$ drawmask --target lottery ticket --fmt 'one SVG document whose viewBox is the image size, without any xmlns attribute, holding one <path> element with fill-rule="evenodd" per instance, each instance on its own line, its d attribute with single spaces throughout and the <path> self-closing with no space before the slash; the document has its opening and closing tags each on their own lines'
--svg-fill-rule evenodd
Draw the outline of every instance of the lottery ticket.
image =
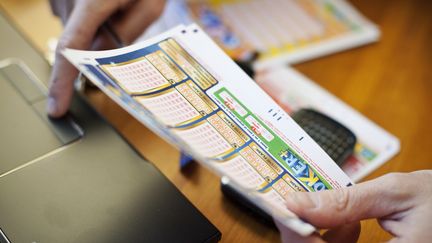
<svg viewBox="0 0 432 243">
<path fill-rule="evenodd" d="M 180 26 L 151 39 L 120 49 L 96 52 L 92 51 L 64 50 L 62 54 L 104 92 L 137 119 L 152 130 L 214 172 L 232 180 L 234 188 L 278 220 L 300 234 L 305 235 L 311 234 L 316 229 L 292 214 L 284 205 L 285 198 L 295 191 L 317 191 L 341 188 L 352 185 L 352 181 L 310 137 L 291 119 L 289 115 L 248 76 L 196 25 Z"/>
</svg>

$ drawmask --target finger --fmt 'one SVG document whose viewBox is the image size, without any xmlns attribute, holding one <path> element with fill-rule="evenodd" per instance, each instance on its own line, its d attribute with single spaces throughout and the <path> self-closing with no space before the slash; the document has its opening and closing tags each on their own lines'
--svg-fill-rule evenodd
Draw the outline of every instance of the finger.
<svg viewBox="0 0 432 243">
<path fill-rule="evenodd" d="M 314 234 L 305 237 L 298 234 L 285 227 L 283 224 L 276 220 L 275 219 L 275 224 L 279 230 L 279 231 L 281 235 L 281 241 L 284 243 L 294 242 L 303 243 L 323 243 L 324 241 L 320 238 L 319 234 Z"/>
<path fill-rule="evenodd" d="M 395 220 L 387 219 L 379 219 L 377 220 L 379 224 L 385 231 L 389 233 L 393 236 L 399 236 L 396 234 L 402 230 L 403 230 L 404 225 L 399 222 Z"/>
<path fill-rule="evenodd" d="M 359 222 L 355 223 L 353 223 L 345 225 L 342 226 L 328 231 L 324 234 L 322 238 L 327 242 L 344 243 L 357 242 L 358 238 L 359 238 L 360 232 L 361 227 Z"/>
<path fill-rule="evenodd" d="M 70 18 L 65 27 L 64 32 L 59 41 L 59 44 L 56 51 L 56 59 L 51 76 L 49 96 L 47 106 L 47 111 L 50 116 L 55 117 L 59 117 L 65 114 L 69 106 L 73 92 L 73 82 L 76 77 L 77 72 L 73 66 L 62 56 L 61 51 L 65 48 L 84 49 L 88 49 L 99 27 L 119 6 L 109 1 L 101 5 L 95 4 L 97 1 L 81 1 L 73 10 Z M 113 4 L 107 4 L 110 2 Z"/>
<path fill-rule="evenodd" d="M 72 11 L 75 1 L 65 0 L 50 0 L 51 9 L 54 15 L 60 18 L 63 24 L 65 24 L 66 23 L 69 16 Z"/>
<path fill-rule="evenodd" d="M 405 210 L 410 207 L 408 198 L 412 197 L 412 190 L 403 187 L 404 181 L 408 180 L 404 174 L 395 174 L 384 176 L 374 180 L 343 189 L 318 192 L 309 193 L 299 192 L 289 194 L 287 198 L 287 207 L 299 216 L 314 225 L 321 228 L 332 228 L 347 223 L 357 222 L 363 219 L 383 217 L 399 211 Z"/>
<path fill-rule="evenodd" d="M 160 15 L 162 12 L 164 7 L 165 1 L 157 0 L 140 0 L 142 1 L 137 1 L 126 9 L 125 9 L 115 16 L 110 23 L 116 32 L 125 44 L 130 44 L 143 33 L 146 28 L 150 26 Z"/>
<path fill-rule="evenodd" d="M 139 1 L 133 2 L 110 18 L 108 22 L 108 26 L 103 26 L 98 33 L 97 38 L 94 39 L 91 48 L 93 50 L 102 50 L 118 48 L 124 45 L 127 45 L 135 41 L 160 15 L 162 13 L 165 1 L 148 1 Z M 114 31 L 116 36 L 114 38 L 111 29 Z"/>
<path fill-rule="evenodd" d="M 91 50 L 106 50 L 118 48 L 123 46 L 123 43 L 119 43 L 111 36 L 112 34 L 107 32 L 105 28 L 101 28 L 90 47 Z"/>
</svg>

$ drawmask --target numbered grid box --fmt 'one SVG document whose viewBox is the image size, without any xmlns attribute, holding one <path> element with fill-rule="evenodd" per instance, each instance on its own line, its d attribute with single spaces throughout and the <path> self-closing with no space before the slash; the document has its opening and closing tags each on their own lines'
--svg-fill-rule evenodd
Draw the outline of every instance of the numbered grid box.
<svg viewBox="0 0 432 243">
<path fill-rule="evenodd" d="M 150 92 L 158 90 L 169 86 L 170 84 L 154 66 L 146 59 L 142 57 L 142 59 L 133 61 L 125 64 L 121 64 L 103 65 L 102 68 L 110 76 L 127 92 L 131 94 L 141 94 Z"/>
<path fill-rule="evenodd" d="M 173 132 L 183 139 L 191 148 L 199 153 L 204 157 L 213 158 L 219 157 L 235 150 L 216 129 L 207 122 L 203 122 L 192 127 L 190 127 L 183 129 L 174 129 Z"/>
<path fill-rule="evenodd" d="M 249 147 L 245 147 L 244 149 L 240 151 L 240 153 L 260 174 L 273 180 L 274 179 L 278 176 L 274 169 L 273 169 L 260 157 Z"/>
<path fill-rule="evenodd" d="M 166 79 L 172 82 L 179 82 L 187 78 L 187 77 L 163 52 L 159 50 L 146 56 L 146 57 L 162 74 Z"/>
<path fill-rule="evenodd" d="M 243 157 L 237 155 L 232 158 L 226 161 L 218 163 L 215 165 L 233 180 L 246 188 L 254 189 L 262 187 L 266 182 L 262 177 Z"/>
<path fill-rule="evenodd" d="M 168 126 L 176 126 L 190 122 L 191 122 L 201 117 L 200 113 L 175 89 L 172 89 L 163 93 L 151 96 L 139 96 L 134 98 L 147 109 L 151 112 L 163 123 Z"/>
</svg>

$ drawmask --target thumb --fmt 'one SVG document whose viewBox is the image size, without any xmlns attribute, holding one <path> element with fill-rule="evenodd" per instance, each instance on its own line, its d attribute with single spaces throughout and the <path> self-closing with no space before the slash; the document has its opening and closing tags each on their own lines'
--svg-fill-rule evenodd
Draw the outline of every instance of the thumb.
<svg viewBox="0 0 432 243">
<path fill-rule="evenodd" d="M 400 186 L 407 178 L 402 174 L 392 174 L 381 177 L 377 179 L 346 188 L 319 192 L 297 192 L 289 194 L 286 200 L 287 207 L 301 218 L 314 225 L 320 228 L 332 228 L 370 218 L 380 218 L 405 209 L 409 207 L 408 202 L 409 192 L 405 192 Z"/>
<path fill-rule="evenodd" d="M 66 48 L 83 49 L 88 49 L 100 25 L 115 11 L 120 7 L 109 0 L 107 4 L 97 5 L 97 1 L 82 1 L 76 5 L 65 27 L 63 34 L 60 39 L 56 52 L 56 60 L 53 68 L 50 82 L 49 95 L 47 106 L 47 112 L 52 117 L 59 117 L 65 114 L 69 107 L 73 92 L 73 82 L 77 75 L 77 70 L 62 56 L 61 51 Z"/>
</svg>

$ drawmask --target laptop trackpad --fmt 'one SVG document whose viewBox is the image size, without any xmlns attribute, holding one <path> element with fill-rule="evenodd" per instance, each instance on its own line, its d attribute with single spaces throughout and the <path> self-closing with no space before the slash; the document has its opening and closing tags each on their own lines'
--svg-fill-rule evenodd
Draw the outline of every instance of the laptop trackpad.
<svg viewBox="0 0 432 243">
<path fill-rule="evenodd" d="M 83 134 L 76 125 L 69 117 L 62 120 L 51 121 L 47 118 L 44 110 L 46 99 L 45 95 L 42 91 L 23 70 L 20 65 L 14 64 L 0 69 L 0 175 L 59 148 L 66 144 L 76 140 Z"/>
</svg>

